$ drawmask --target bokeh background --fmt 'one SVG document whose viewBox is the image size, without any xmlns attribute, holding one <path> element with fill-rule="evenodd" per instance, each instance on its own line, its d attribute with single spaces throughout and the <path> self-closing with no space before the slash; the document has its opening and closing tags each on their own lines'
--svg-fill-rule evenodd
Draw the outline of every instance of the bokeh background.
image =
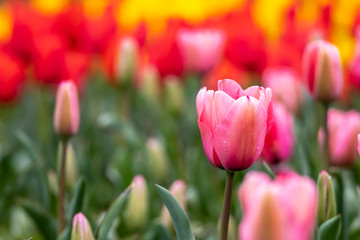
<svg viewBox="0 0 360 240">
<path fill-rule="evenodd" d="M 291 68 L 292 77 L 301 84 L 303 51 L 309 40 L 327 39 L 340 49 L 345 87 L 340 99 L 333 105 L 342 109 L 360 109 L 359 93 L 360 83 L 360 34 L 358 26 L 360 22 L 360 1 L 302 0 L 221 0 L 152 0 L 97 1 L 93 0 L 47 0 L 15 1 L 0 1 L 0 237 L 4 239 L 56 239 L 56 225 L 57 173 L 59 140 L 53 129 L 53 115 L 56 88 L 61 80 L 72 79 L 79 89 L 81 117 L 80 132 L 71 140 L 72 150 L 67 179 L 67 203 L 71 201 L 76 181 L 83 175 L 87 184 L 82 210 L 89 220 L 94 230 L 112 201 L 130 184 L 134 176 L 140 174 L 146 178 L 148 189 L 147 212 L 143 214 L 144 224 L 134 229 L 124 215 L 120 215 L 108 239 L 167 239 L 156 223 L 161 218 L 162 204 L 153 187 L 155 182 L 167 188 L 177 179 L 181 179 L 187 184 L 186 207 L 196 239 L 217 239 L 218 219 L 221 211 L 225 173 L 211 166 L 204 153 L 198 128 L 195 101 L 197 93 L 202 85 L 214 90 L 219 79 L 228 78 L 236 80 L 244 88 L 251 85 L 264 85 L 263 76 L 266 69 Z M 294 115 L 294 145 L 286 163 L 279 165 L 315 179 L 323 166 L 318 147 L 318 128 L 322 121 L 323 110 L 301 87 L 301 103 Z M 360 224 L 357 214 L 358 197 L 354 188 L 360 182 L 359 163 L 347 168 L 344 176 L 350 190 L 346 192 L 347 210 L 342 239 L 358 239 Z M 230 239 L 237 239 L 237 226 L 243 214 L 235 193 L 232 206 L 233 224 L 230 230 Z M 234 180 L 237 189 L 245 173 L 239 173 Z M 251 169 L 263 170 L 261 164 L 255 164 Z"/>
</svg>

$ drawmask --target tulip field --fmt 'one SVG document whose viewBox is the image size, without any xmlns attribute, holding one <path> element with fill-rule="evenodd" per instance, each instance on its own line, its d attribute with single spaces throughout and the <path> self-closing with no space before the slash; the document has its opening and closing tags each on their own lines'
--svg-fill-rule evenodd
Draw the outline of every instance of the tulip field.
<svg viewBox="0 0 360 240">
<path fill-rule="evenodd" d="M 12 0 L 0 2 L 0 240 L 118 240 L 337 240 L 360 240 L 360 3 L 356 1 L 322 1 L 206 0 L 122 0 Z"/>
</svg>

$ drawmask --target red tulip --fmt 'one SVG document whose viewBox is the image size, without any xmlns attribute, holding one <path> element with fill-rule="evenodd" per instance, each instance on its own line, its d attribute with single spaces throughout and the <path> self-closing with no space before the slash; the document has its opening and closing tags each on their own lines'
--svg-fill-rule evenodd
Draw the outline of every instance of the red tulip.
<svg viewBox="0 0 360 240">
<path fill-rule="evenodd" d="M 15 99 L 18 95 L 25 80 L 25 72 L 23 64 L 14 57 L 10 55 L 0 51 L 0 102 L 9 102 Z"/>
<path fill-rule="evenodd" d="M 271 181 L 269 177 L 264 173 L 256 172 L 250 172 L 245 177 L 245 179 L 240 188 L 238 194 L 239 199 L 242 205 L 244 214 L 243 219 L 239 226 L 239 238 L 243 240 L 258 240 L 262 239 L 277 240 L 306 240 L 311 239 L 316 220 L 317 206 L 317 190 L 316 185 L 312 179 L 300 176 L 295 173 L 283 173 L 277 176 L 275 180 Z"/>
<path fill-rule="evenodd" d="M 273 109 L 274 123 L 272 127 L 266 136 L 265 141 L 264 148 L 262 154 L 263 159 L 271 164 L 279 162 L 288 160 L 291 156 L 293 150 L 294 140 L 294 134 L 293 117 L 286 109 L 282 104 L 274 102 L 273 105 Z"/>
<path fill-rule="evenodd" d="M 305 50 L 303 58 L 303 69 L 304 79 L 307 85 L 309 90 L 316 99 L 323 101 L 331 101 L 339 97 L 342 92 L 343 88 L 343 80 L 341 64 L 339 51 L 336 46 L 328 42 L 322 40 L 318 40 L 312 42 L 308 44 Z"/>
<path fill-rule="evenodd" d="M 70 80 L 62 81 L 59 86 L 57 92 L 55 109 L 54 118 L 54 127 L 57 134 L 64 136 L 69 136 L 73 135 L 78 132 L 80 118 L 79 113 L 79 109 L 77 89 L 75 84 Z"/>
<path fill-rule="evenodd" d="M 263 148 L 265 136 L 272 122 L 271 90 L 256 86 L 244 90 L 233 80 L 220 80 L 218 83 L 218 91 L 208 90 L 202 87 L 197 96 L 196 102 L 198 118 L 198 123 L 203 143 L 204 149 L 210 163 L 216 167 L 230 171 L 243 170 L 251 166 L 261 153 Z"/>
<path fill-rule="evenodd" d="M 339 111 L 341 110 L 330 109 L 328 113 L 328 120 L 329 142 L 329 147 L 330 161 L 332 165 L 336 165 L 345 166 L 351 165 L 355 162 L 356 158 L 357 148 L 358 144 L 358 140 L 357 136 L 360 131 L 360 113 L 353 110 L 347 112 Z"/>
</svg>

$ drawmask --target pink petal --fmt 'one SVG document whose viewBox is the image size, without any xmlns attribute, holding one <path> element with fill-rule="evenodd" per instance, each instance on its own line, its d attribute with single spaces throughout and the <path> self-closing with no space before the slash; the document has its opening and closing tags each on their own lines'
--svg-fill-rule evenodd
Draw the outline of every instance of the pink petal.
<svg viewBox="0 0 360 240">
<path fill-rule="evenodd" d="M 235 100 L 223 91 L 216 91 L 215 94 L 214 99 L 215 121 L 216 125 L 220 124 L 230 109 L 232 104 L 236 101 Z"/>
<path fill-rule="evenodd" d="M 236 100 L 237 99 L 240 97 L 241 92 L 243 92 L 242 88 L 241 87 L 236 81 L 229 79 L 218 80 L 218 90 L 222 91 L 226 93 L 230 96 Z"/>
</svg>

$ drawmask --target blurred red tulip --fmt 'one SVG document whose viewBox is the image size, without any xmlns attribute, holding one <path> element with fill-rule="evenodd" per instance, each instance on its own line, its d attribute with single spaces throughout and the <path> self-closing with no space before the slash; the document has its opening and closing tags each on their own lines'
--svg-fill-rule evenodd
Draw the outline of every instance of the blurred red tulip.
<svg viewBox="0 0 360 240">
<path fill-rule="evenodd" d="M 271 164 L 277 163 L 289 160 L 291 156 L 293 151 L 294 139 L 294 134 L 293 117 L 286 109 L 281 103 L 273 102 L 273 109 L 274 123 L 272 127 L 269 131 L 265 138 L 264 148 L 262 154 L 263 159 L 267 162 Z"/>
<path fill-rule="evenodd" d="M 9 54 L 3 53 L 5 52 L 0 52 L 0 102 L 10 102 L 14 100 L 19 94 L 24 83 L 25 79 L 25 70 L 22 62 L 17 59 Z"/>
</svg>

